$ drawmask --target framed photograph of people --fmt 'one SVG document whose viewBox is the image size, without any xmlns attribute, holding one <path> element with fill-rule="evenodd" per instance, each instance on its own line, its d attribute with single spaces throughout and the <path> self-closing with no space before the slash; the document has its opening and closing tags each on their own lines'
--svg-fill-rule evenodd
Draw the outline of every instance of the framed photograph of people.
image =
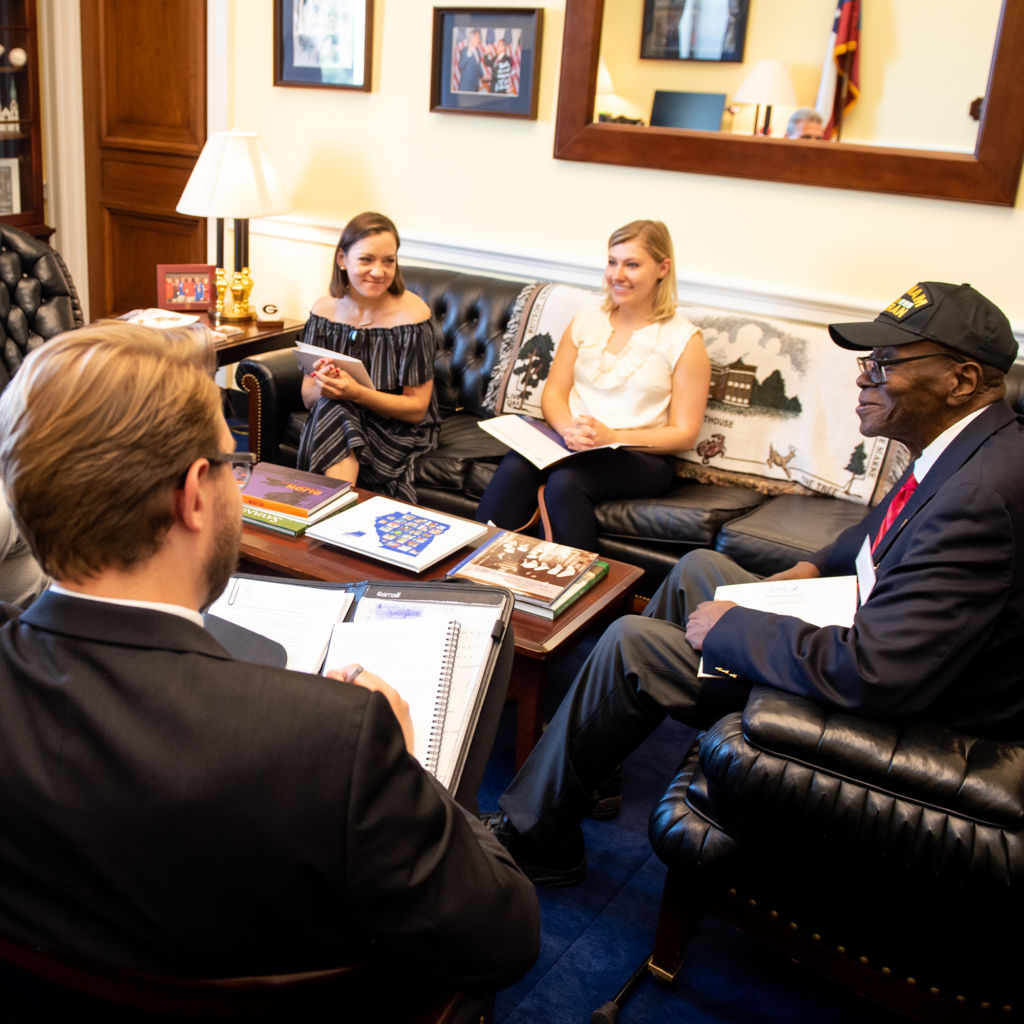
<svg viewBox="0 0 1024 1024">
<path fill-rule="evenodd" d="M 430 110 L 536 119 L 543 10 L 539 8 L 435 8 L 434 12 Z"/>
<path fill-rule="evenodd" d="M 281 86 L 323 87 L 370 91 L 371 84 L 373 0 L 274 0 L 274 85 Z"/>
<path fill-rule="evenodd" d="M 0 158 L 0 216 L 21 213 L 20 180 L 19 158 L 13 157 Z"/>
<path fill-rule="evenodd" d="M 157 265 L 157 308 L 186 312 L 198 312 L 208 310 L 215 300 L 216 267 L 210 265 L 188 264 Z"/>
<path fill-rule="evenodd" d="M 750 0 L 644 0 L 641 58 L 723 62 L 743 62 L 744 51 Z"/>
</svg>

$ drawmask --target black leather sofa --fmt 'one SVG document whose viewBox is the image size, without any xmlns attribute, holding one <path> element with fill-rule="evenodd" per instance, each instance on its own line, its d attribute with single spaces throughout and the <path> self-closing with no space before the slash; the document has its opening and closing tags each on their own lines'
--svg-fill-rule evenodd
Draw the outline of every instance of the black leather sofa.
<svg viewBox="0 0 1024 1024">
<path fill-rule="evenodd" d="M 698 548 L 714 548 L 727 554 L 755 573 L 768 574 L 787 567 L 831 541 L 842 530 L 863 517 L 864 507 L 834 498 L 787 494 L 770 497 L 743 486 L 715 485 L 679 478 L 666 496 L 656 499 L 609 501 L 598 506 L 599 550 L 603 555 L 634 564 L 646 570 L 638 592 L 650 594 L 681 555 Z M 407 285 L 428 303 L 440 327 L 443 340 L 435 361 L 435 385 L 443 417 L 439 448 L 418 460 L 416 471 L 417 496 L 422 505 L 470 517 L 505 447 L 476 426 L 478 419 L 491 414 L 482 405 L 514 304 L 526 281 L 493 278 L 450 270 L 402 266 Z M 293 354 L 286 349 L 245 359 L 235 375 L 240 387 L 250 395 L 250 445 L 261 459 L 294 466 L 298 441 L 306 415 L 299 396 L 301 378 Z M 1016 406 L 1023 410 L 1024 367 L 1015 367 L 1011 376 Z"/>
</svg>

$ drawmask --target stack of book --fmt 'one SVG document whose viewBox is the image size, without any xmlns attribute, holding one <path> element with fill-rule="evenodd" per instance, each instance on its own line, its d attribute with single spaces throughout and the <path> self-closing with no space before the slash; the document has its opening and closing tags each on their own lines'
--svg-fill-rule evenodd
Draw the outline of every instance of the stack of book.
<svg viewBox="0 0 1024 1024">
<path fill-rule="evenodd" d="M 327 477 L 269 463 L 261 462 L 254 467 L 252 476 L 242 492 L 244 522 L 295 537 L 302 535 L 308 527 L 357 502 L 357 496 L 350 482 Z"/>
<path fill-rule="evenodd" d="M 554 620 L 608 573 L 609 565 L 591 552 L 503 530 L 474 551 L 461 563 L 449 571 L 448 575 L 506 588 L 514 594 L 516 609 L 533 615 Z"/>
</svg>

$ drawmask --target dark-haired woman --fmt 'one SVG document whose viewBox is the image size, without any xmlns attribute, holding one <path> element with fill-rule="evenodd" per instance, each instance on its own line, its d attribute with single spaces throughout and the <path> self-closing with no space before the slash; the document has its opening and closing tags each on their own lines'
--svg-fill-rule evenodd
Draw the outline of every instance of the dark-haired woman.
<svg viewBox="0 0 1024 1024">
<path fill-rule="evenodd" d="M 378 213 L 360 213 L 345 226 L 338 244 L 329 294 L 314 303 L 302 340 L 362 360 L 376 389 L 367 388 L 329 360 L 318 360 L 312 373 L 302 379 L 302 397 L 311 414 L 299 443 L 298 468 L 352 481 L 370 490 L 411 502 L 416 500 L 413 478 L 414 458 L 437 445 L 439 419 L 434 391 L 433 368 L 437 339 L 428 307 L 416 294 L 406 291 L 398 264 L 399 235 L 393 221 Z"/>
</svg>

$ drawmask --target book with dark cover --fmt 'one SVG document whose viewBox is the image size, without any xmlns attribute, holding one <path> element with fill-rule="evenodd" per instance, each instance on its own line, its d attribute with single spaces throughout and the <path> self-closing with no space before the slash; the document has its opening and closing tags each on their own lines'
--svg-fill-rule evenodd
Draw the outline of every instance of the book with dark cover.
<svg viewBox="0 0 1024 1024">
<path fill-rule="evenodd" d="M 299 518 L 308 519 L 310 515 L 351 489 L 350 482 L 261 461 L 254 466 L 252 476 L 242 491 L 243 502 L 247 505 L 284 513 Z"/>
<path fill-rule="evenodd" d="M 551 608 L 569 588 L 597 559 L 596 553 L 508 531 L 502 531 L 478 548 L 447 574 L 505 588 L 513 592 L 517 603 L 527 602 Z"/>
</svg>

